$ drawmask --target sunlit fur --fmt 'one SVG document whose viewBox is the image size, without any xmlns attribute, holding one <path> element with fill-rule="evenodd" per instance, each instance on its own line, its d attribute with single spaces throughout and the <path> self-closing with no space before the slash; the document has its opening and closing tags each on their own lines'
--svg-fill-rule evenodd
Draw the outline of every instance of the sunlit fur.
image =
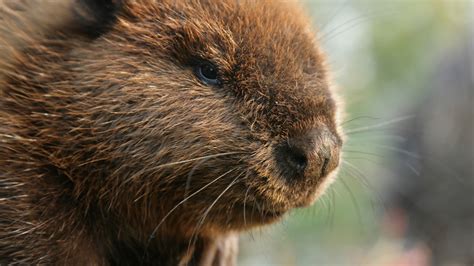
<svg viewBox="0 0 474 266">
<path fill-rule="evenodd" d="M 46 12 L 54 18 L 49 29 L 35 29 L 40 19 L 27 20 L 21 10 L 13 10 L 13 17 L 26 23 L 12 26 L 7 15 L 0 22 L 0 30 L 3 34 L 0 75 L 0 262 L 81 264 L 138 263 L 177 264 L 191 262 L 190 255 L 184 255 L 194 244 L 276 221 L 290 209 L 310 205 L 332 178 L 313 178 L 309 176 L 299 180 L 283 180 L 273 155 L 274 145 L 312 130 L 325 128 L 332 137 L 318 136 L 318 143 L 330 143 L 331 155 L 338 158 L 341 139 L 336 120 L 337 108 L 330 89 L 324 57 L 303 13 L 290 2 L 217 0 L 142 1 L 97 1 L 117 5 L 110 21 L 100 21 L 85 7 L 69 17 L 63 6 L 60 14 L 54 15 L 54 7 Z M 197 79 L 192 67 L 201 60 L 210 61 L 218 67 L 223 86 L 207 86 Z M 338 163 L 335 159 L 328 169 L 334 170 Z M 65 17 L 61 23 L 55 20 L 61 15 Z M 8 9 L 1 0 L 0 8 Z M 89 34 L 91 25 L 96 34 Z"/>
</svg>

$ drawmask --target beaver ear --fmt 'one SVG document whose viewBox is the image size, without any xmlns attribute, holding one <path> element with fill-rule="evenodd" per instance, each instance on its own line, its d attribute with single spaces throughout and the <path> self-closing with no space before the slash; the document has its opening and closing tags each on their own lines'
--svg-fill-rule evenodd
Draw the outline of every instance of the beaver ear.
<svg viewBox="0 0 474 266">
<path fill-rule="evenodd" d="M 97 37 L 106 32 L 115 21 L 117 14 L 120 10 L 126 0 L 73 0 L 73 24 L 71 28 L 81 33 L 93 38 Z"/>
</svg>

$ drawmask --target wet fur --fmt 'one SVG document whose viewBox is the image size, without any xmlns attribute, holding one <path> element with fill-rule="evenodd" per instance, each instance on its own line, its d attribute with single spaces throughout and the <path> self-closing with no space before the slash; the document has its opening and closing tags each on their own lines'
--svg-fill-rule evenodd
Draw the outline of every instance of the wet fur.
<svg viewBox="0 0 474 266">
<path fill-rule="evenodd" d="M 278 143 L 323 126 L 336 140 L 321 134 L 317 143 L 334 142 L 333 147 L 340 147 L 336 103 L 332 95 L 323 56 L 303 14 L 291 4 L 267 1 L 98 1 L 98 6 L 91 5 L 92 1 L 76 1 L 65 7 L 44 8 L 49 14 L 58 8 L 63 19 L 45 17 L 49 22 L 47 29 L 39 28 L 37 20 L 25 17 L 26 11 L 7 12 L 6 1 L 0 3 L 3 10 L 0 79 L 0 258 L 4 263 L 112 264 L 156 263 L 161 264 L 205 264 L 205 249 L 230 234 L 276 221 L 289 209 L 310 204 L 332 178 L 327 178 L 284 181 L 274 158 L 273 147 Z M 223 81 L 222 86 L 207 86 L 194 77 L 193 67 L 205 59 L 217 65 Z M 23 21 L 16 26 L 4 21 Z M 330 151 L 338 157 L 339 148 Z"/>
</svg>

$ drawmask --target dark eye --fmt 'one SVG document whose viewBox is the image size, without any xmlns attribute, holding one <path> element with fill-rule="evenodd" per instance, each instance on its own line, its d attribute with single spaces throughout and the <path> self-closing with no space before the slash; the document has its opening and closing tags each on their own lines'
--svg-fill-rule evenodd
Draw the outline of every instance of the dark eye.
<svg viewBox="0 0 474 266">
<path fill-rule="evenodd" d="M 208 85 L 217 85 L 219 84 L 217 68 L 212 64 L 208 62 L 204 62 L 196 66 L 195 71 L 196 76 L 204 83 Z"/>
</svg>

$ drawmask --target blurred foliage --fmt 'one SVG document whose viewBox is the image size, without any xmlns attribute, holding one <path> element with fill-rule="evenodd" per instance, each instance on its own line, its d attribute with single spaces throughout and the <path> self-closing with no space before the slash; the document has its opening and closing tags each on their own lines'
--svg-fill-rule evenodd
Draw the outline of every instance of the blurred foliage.
<svg viewBox="0 0 474 266">
<path fill-rule="evenodd" d="M 370 251 L 376 242 L 380 241 L 379 210 L 383 208 L 383 197 L 378 187 L 384 180 L 393 176 L 389 169 L 391 147 L 400 139 L 393 133 L 404 121 L 384 124 L 388 120 L 396 120 L 413 109 L 429 91 L 429 82 L 445 51 L 455 48 L 460 40 L 467 37 L 467 32 L 474 23 L 474 3 L 468 0 L 410 0 L 388 1 L 366 0 L 313 1 L 307 0 L 305 4 L 319 33 L 318 38 L 327 53 L 334 76 L 334 80 L 345 103 L 346 113 L 343 126 L 347 132 L 366 127 L 370 129 L 349 134 L 344 150 L 344 161 L 339 172 L 337 180 L 322 199 L 311 208 L 293 211 L 282 223 L 250 233 L 242 239 L 240 265 L 364 265 L 374 263 L 370 258 Z"/>
</svg>

